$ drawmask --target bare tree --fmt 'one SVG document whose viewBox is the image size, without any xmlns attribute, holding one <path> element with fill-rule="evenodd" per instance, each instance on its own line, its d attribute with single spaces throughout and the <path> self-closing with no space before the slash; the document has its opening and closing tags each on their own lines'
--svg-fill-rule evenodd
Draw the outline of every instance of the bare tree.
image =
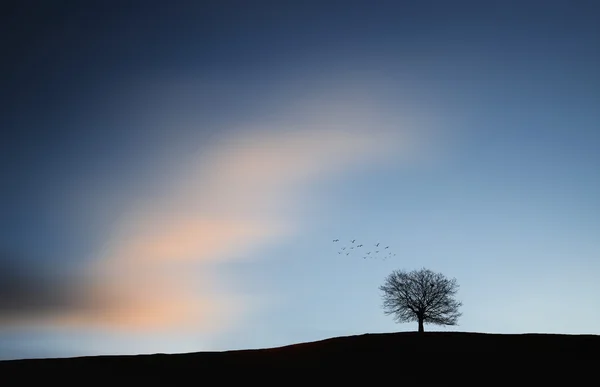
<svg viewBox="0 0 600 387">
<path fill-rule="evenodd" d="M 442 274 L 424 268 L 410 272 L 399 270 L 393 271 L 386 279 L 384 285 L 379 287 L 383 294 L 383 307 L 385 315 L 393 315 L 398 323 L 417 321 L 419 332 L 424 332 L 424 324 L 445 325 L 457 325 L 458 318 L 462 315 L 458 311 L 462 303 L 453 299 L 459 287 L 455 279 L 448 279 Z"/>
</svg>

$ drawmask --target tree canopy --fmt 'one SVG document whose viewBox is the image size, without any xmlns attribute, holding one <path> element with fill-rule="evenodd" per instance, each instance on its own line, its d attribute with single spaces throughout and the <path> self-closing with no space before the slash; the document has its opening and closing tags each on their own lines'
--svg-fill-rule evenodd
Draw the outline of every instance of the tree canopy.
<svg viewBox="0 0 600 387">
<path fill-rule="evenodd" d="M 449 279 L 442 274 L 434 272 L 426 268 L 410 271 L 396 270 L 389 274 L 380 289 L 383 293 L 383 307 L 385 315 L 393 315 L 398 323 L 418 321 L 419 332 L 424 332 L 424 324 L 445 325 L 457 325 L 458 319 L 462 314 L 458 311 L 462 303 L 454 299 L 459 287 L 455 278 Z"/>
</svg>

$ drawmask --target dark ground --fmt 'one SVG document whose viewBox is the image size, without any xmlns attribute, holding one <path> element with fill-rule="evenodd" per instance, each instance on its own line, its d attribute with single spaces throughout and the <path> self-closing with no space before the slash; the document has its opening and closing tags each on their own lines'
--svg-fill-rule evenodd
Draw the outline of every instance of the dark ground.
<svg viewBox="0 0 600 387">
<path fill-rule="evenodd" d="M 363 384 L 354 375 L 370 376 L 369 381 L 393 379 L 395 384 L 416 383 L 427 385 L 444 379 L 446 385 L 473 381 L 480 385 L 494 385 L 498 383 L 514 385 L 549 383 L 574 383 L 580 381 L 596 384 L 600 378 L 600 335 L 573 335 L 527 334 L 517 335 L 450 332 L 427 332 L 421 335 L 411 332 L 402 332 L 341 337 L 268 349 L 126 356 L 99 356 L 89 357 L 0 361 L 0 385 L 19 385 L 27 379 L 88 385 L 90 381 L 99 382 L 124 383 L 128 380 L 139 382 L 160 381 L 164 385 L 219 383 L 236 380 L 244 382 L 278 380 L 278 384 L 298 384 L 303 377 L 318 377 L 316 384 L 325 383 L 324 377 L 335 377 L 326 383 Z"/>
</svg>

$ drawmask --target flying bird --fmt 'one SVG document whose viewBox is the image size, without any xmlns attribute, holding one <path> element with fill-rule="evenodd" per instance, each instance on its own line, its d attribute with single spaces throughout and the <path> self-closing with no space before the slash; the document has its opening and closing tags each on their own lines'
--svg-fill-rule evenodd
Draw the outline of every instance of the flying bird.
<svg viewBox="0 0 600 387">
<path fill-rule="evenodd" d="M 390 246 L 386 246 L 385 249 L 388 249 L 389 247 Z"/>
<path fill-rule="evenodd" d="M 351 239 L 351 243 L 354 243 L 356 239 L 353 239 L 352 241 Z"/>
<path fill-rule="evenodd" d="M 334 239 L 333 242 L 337 242 L 340 240 L 338 239 Z"/>
<path fill-rule="evenodd" d="M 379 242 L 374 246 L 378 247 L 380 243 Z"/>
</svg>

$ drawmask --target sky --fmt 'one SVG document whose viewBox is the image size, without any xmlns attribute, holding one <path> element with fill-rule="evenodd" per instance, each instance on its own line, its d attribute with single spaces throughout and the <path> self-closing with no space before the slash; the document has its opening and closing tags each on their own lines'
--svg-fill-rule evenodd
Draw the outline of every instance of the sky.
<svg viewBox="0 0 600 387">
<path fill-rule="evenodd" d="M 458 280 L 462 316 L 455 327 L 425 325 L 425 329 L 474 332 L 600 334 L 600 66 L 600 6 L 595 1 L 220 1 L 10 1 L 1 15 L 0 110 L 0 359 L 155 353 L 177 353 L 273 347 L 346 335 L 417 330 L 416 323 L 398 324 L 383 312 L 379 287 L 390 272 L 424 267 Z M 377 243 L 390 247 L 375 254 Z"/>
</svg>

